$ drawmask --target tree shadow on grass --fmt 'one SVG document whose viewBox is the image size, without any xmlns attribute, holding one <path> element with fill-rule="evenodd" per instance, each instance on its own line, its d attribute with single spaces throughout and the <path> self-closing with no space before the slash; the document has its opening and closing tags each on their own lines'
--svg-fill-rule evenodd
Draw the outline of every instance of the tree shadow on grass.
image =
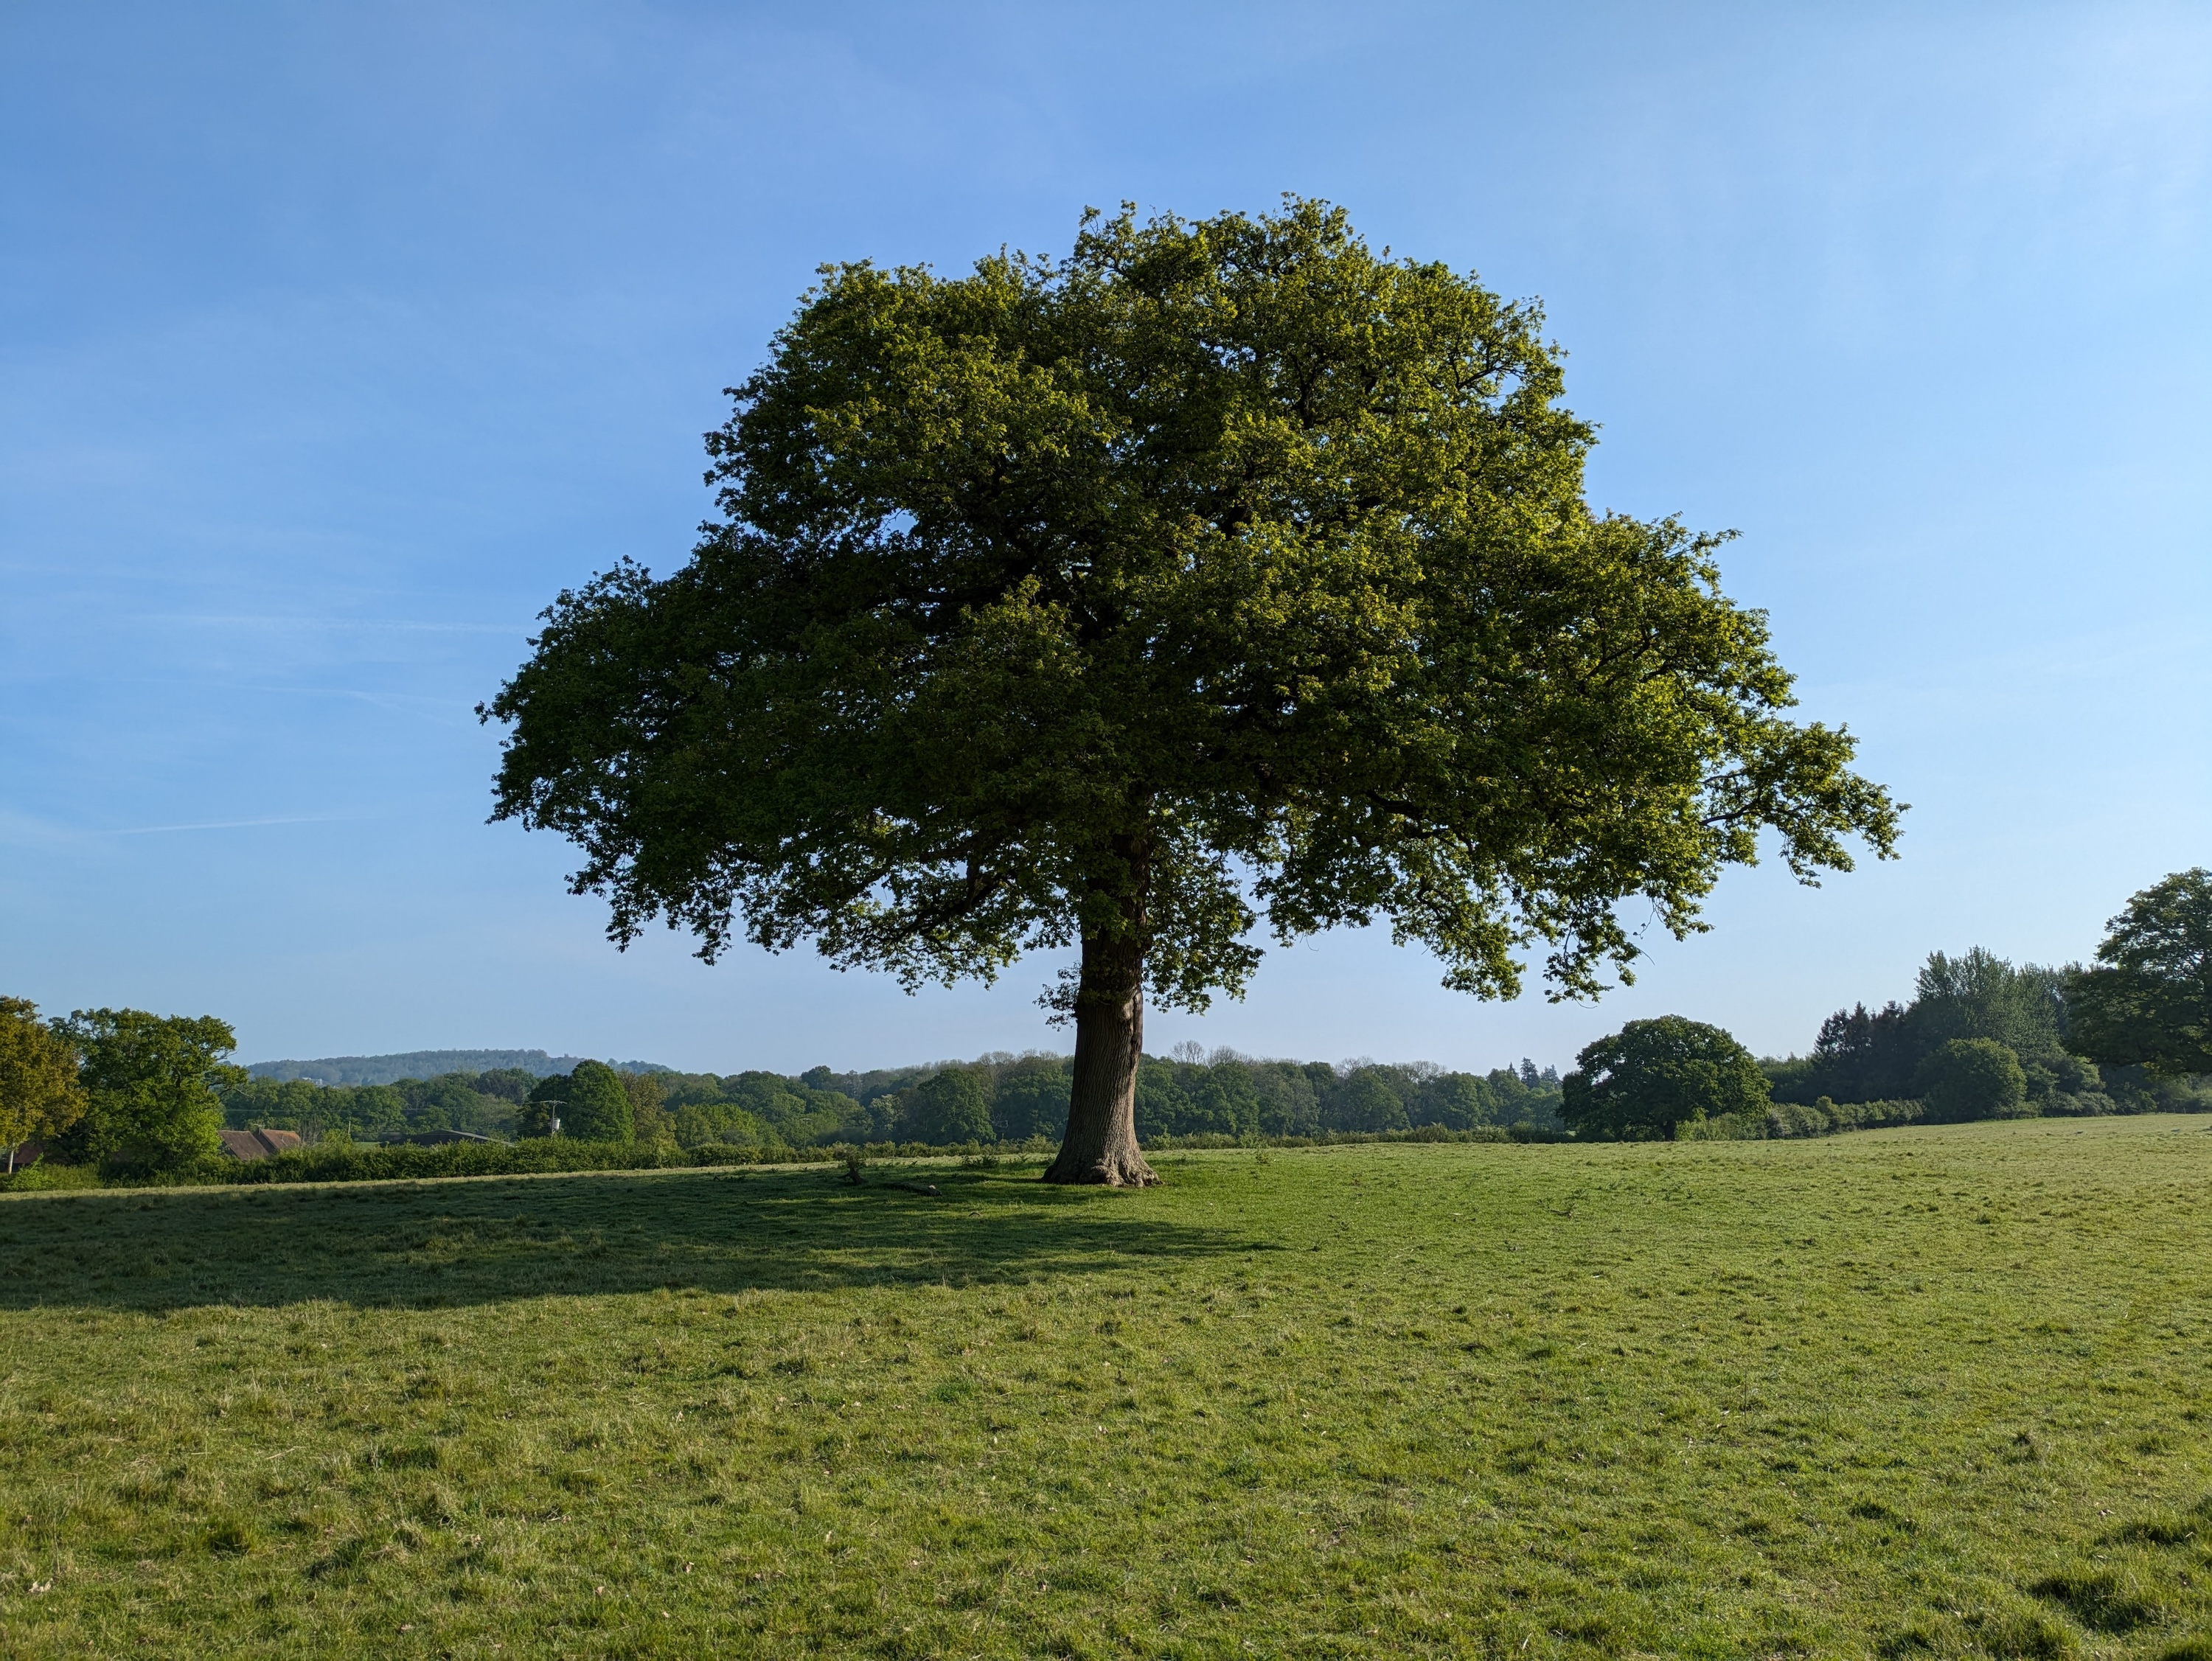
<svg viewBox="0 0 2212 1661">
<path fill-rule="evenodd" d="M 547 1296 L 635 1293 L 668 1287 L 720 1293 L 1025 1280 L 1035 1276 L 1136 1270 L 1157 1263 L 1277 1249 L 1255 1237 L 1136 1215 L 1136 1193 L 1046 1187 L 1025 1173 L 930 1170 L 939 1197 L 890 1187 L 880 1178 L 856 1189 L 829 1173 L 669 1172 L 344 1185 L 229 1187 L 37 1196 L 0 1203 L 0 1309 L 100 1308 L 160 1312 L 211 1305 L 273 1306 L 325 1299 L 364 1306 L 439 1307 Z"/>
</svg>

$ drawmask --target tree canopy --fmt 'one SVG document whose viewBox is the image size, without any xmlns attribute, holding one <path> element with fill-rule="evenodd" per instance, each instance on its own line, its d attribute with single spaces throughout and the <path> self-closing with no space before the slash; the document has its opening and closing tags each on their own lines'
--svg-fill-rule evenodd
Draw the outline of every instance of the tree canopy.
<svg viewBox="0 0 2212 1661">
<path fill-rule="evenodd" d="M 1761 1114 L 1771 1099 L 1768 1082 L 1756 1059 L 1725 1030 L 1675 1015 L 1629 1022 L 1622 1029 L 1585 1047 L 1562 1082 L 1561 1118 L 1578 1136 L 1612 1140 L 1671 1140 L 1683 1125 L 1729 1114 Z"/>
<path fill-rule="evenodd" d="M 2140 1066 L 2166 1076 L 2212 1073 L 2212 870 L 2199 867 L 2169 876 L 2132 897 L 2125 912 L 2107 924 L 2107 937 L 2097 949 L 2097 967 L 2074 972 L 2067 979 L 2068 1045 L 2075 1053 L 2097 1063 Z"/>
<path fill-rule="evenodd" d="M 1922 1098 L 1935 1118 L 2194 1111 L 2212 1107 L 2212 1081 L 2203 1077 L 2208 1059 L 2189 1049 L 2188 951 L 2175 949 L 2148 991 L 2127 973 L 2011 962 L 1977 946 L 1962 954 L 1931 953 L 1917 973 L 1911 1003 L 1839 1009 L 1823 1021 L 1810 1055 L 1765 1062 L 1777 1101 L 1798 1105 L 1875 1104 Z M 2017 1063 L 2024 1095 L 2015 1098 L 2004 1088 L 1960 1088 L 1960 1065 L 1945 1053 L 1960 1042 L 1986 1042 Z M 2166 1065 L 2154 1069 L 2141 1064 L 2161 1042 Z M 2146 1010 L 2166 1009 L 2163 1021 L 2143 1019 Z M 2185 941 L 2185 918 L 2167 937 Z M 1986 1078 L 2005 1070 L 1985 1060 Z M 2186 872 L 2160 887 L 2185 883 Z"/>
<path fill-rule="evenodd" d="M 2027 1101 L 2027 1079 L 2016 1051 L 1992 1038 L 1951 1039 L 1932 1052 L 1921 1064 L 1920 1082 L 1930 1118 L 1937 1122 L 2033 1116 L 2035 1110 Z"/>
<path fill-rule="evenodd" d="M 921 981 L 995 977 L 1024 951 L 1079 947 L 1080 962 L 1049 1000 L 1076 1024 L 1076 1075 L 1060 1180 L 1147 1181 L 1133 1125 L 1144 1000 L 1193 1009 L 1249 982 L 1261 918 L 1277 940 L 1379 919 L 1437 955 L 1449 986 L 1492 997 L 1519 991 L 1523 949 L 1540 946 L 1556 995 L 1592 995 L 1638 955 L 1615 908 L 1632 897 L 1680 936 L 1726 864 L 1753 861 L 1767 829 L 1797 875 L 1850 867 L 1849 836 L 1891 852 L 1898 809 L 1850 767 L 1845 731 L 1789 719 L 1792 681 L 1770 652 L 1765 619 L 1721 594 L 1712 535 L 1589 509 L 1582 481 L 1593 429 L 1560 406 L 1561 369 L 1534 304 L 1508 302 L 1445 266 L 1376 254 L 1336 208 L 1291 199 L 1278 215 L 1088 216 L 1065 259 L 996 254 L 962 277 L 861 264 L 829 267 L 708 441 L 722 517 L 666 579 L 625 561 L 555 602 L 531 658 L 482 712 L 508 724 L 495 813 L 569 836 L 584 852 L 573 888 L 608 896 L 618 943 L 657 917 L 696 933 L 711 959 L 734 935 Z"/>
<path fill-rule="evenodd" d="M 217 1017 L 160 1016 L 133 1009 L 77 1010 L 57 1027 L 82 1056 L 80 1077 L 88 1098 L 87 1112 L 68 1136 L 69 1150 L 120 1171 L 177 1171 L 218 1156 L 223 1116 L 219 1088 L 243 1079 L 242 1072 L 222 1059 L 236 1046 L 232 1027 Z"/>
<path fill-rule="evenodd" d="M 11 1169 L 15 1146 L 33 1137 L 52 1137 L 67 1130 L 83 1115 L 86 1097 L 78 1079 L 79 1055 L 66 1038 L 37 1017 L 36 1005 L 27 1000 L 0 997 L 0 1149 L 7 1149 Z"/>
<path fill-rule="evenodd" d="M 926 1143 L 945 1143 L 994 1140 L 995 1133 L 989 1112 L 988 1076 L 972 1068 L 951 1068 L 936 1075 L 916 1088 L 908 1115 L 916 1135 Z"/>
<path fill-rule="evenodd" d="M 523 1136 L 542 1136 L 554 1133 L 557 1119 L 557 1134 L 585 1141 L 627 1142 L 634 1137 L 635 1125 L 631 1092 L 624 1079 L 605 1062 L 582 1060 L 568 1074 L 550 1076 L 536 1082 L 517 1122 Z M 658 1089 L 653 1098 L 655 1111 L 660 1106 Z"/>
</svg>

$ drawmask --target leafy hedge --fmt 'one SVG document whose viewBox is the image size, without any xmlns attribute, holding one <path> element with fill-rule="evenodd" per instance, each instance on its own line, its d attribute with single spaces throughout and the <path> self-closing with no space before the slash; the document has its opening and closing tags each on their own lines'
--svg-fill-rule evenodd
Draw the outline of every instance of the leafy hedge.
<svg viewBox="0 0 2212 1661">
<path fill-rule="evenodd" d="M 447 1143 L 429 1147 L 330 1143 L 225 1168 L 216 1179 L 232 1184 L 402 1180 L 456 1177 L 684 1168 L 769 1163 L 834 1164 L 853 1150 L 842 1144 L 794 1149 L 786 1147 L 709 1144 L 687 1149 L 560 1138 L 528 1138 L 510 1143 Z M 1312 1137 L 1237 1137 L 1213 1135 L 1155 1138 L 1145 1146 L 1158 1150 L 1248 1146 L 1311 1147 L 1340 1143 L 1543 1141 L 1565 1139 L 1531 1126 L 1455 1131 L 1432 1125 L 1414 1130 L 1373 1133 L 1325 1132 Z M 1049 1137 L 1030 1137 L 1023 1141 L 940 1146 L 913 1143 L 867 1144 L 856 1149 L 869 1160 L 1050 1155 L 1058 1145 Z"/>
<path fill-rule="evenodd" d="M 362 1181 L 675 1168 L 829 1159 L 828 1149 L 795 1154 L 788 1149 L 710 1144 L 688 1149 L 545 1137 L 508 1143 L 453 1143 L 429 1146 L 328 1143 L 226 1168 L 218 1179 L 233 1185 Z"/>
<path fill-rule="evenodd" d="M 1528 1123 L 1504 1126 L 1489 1125 L 1458 1129 L 1431 1124 L 1413 1128 L 1376 1131 L 1322 1131 L 1312 1135 L 1243 1136 L 1209 1133 L 1146 1137 L 1141 1143 L 1146 1151 L 1179 1151 L 1251 1147 L 1293 1149 L 1379 1143 L 1559 1143 L 1574 1139 L 1565 1132 Z"/>
<path fill-rule="evenodd" d="M 1823 1136 L 1844 1131 L 1915 1123 L 1924 1118 L 1924 1104 L 1915 1100 L 1836 1104 L 1824 1097 L 1815 1105 L 1774 1102 L 1761 1114 L 1735 1113 L 1680 1125 L 1674 1138 L 1679 1141 L 1780 1139 Z"/>
<path fill-rule="evenodd" d="M 15 1192 L 63 1191 L 98 1188 L 100 1185 L 99 1174 L 94 1167 L 62 1165 L 47 1159 L 0 1177 L 0 1191 Z"/>
<path fill-rule="evenodd" d="M 944 1147 L 915 1143 L 872 1143 L 861 1147 L 706 1144 L 689 1149 L 558 1137 L 425 1146 L 328 1142 L 255 1161 L 209 1166 L 151 1179 L 157 1185 L 221 1185 L 397 1180 L 707 1167 L 762 1164 L 833 1164 L 858 1151 L 865 1159 L 1000 1158 L 1051 1155 L 1058 1144 L 1050 1137 Z M 1292 1149 L 1380 1143 L 1488 1143 L 1564 1142 L 1572 1138 L 1544 1126 L 1522 1125 L 1453 1129 L 1437 1125 L 1382 1131 L 1322 1131 L 1312 1136 L 1233 1136 L 1212 1133 L 1151 1137 L 1143 1145 L 1154 1153 L 1249 1147 Z M 1683 1127 L 1684 1139 L 1821 1134 L 1864 1123 L 1903 1123 L 1918 1116 L 1919 1103 L 1828 1104 L 1832 1119 L 1817 1109 L 1778 1106 L 1756 1129 L 1741 1125 L 1730 1118 Z M 0 1191 L 143 1185 L 144 1179 L 102 1184 L 92 1167 L 43 1164 L 0 1180 Z"/>
</svg>

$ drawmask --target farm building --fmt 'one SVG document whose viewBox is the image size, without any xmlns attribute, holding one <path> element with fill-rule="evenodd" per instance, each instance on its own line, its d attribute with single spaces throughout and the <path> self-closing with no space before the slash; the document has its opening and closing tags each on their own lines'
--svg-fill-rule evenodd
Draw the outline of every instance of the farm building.
<svg viewBox="0 0 2212 1661">
<path fill-rule="evenodd" d="M 242 1161 L 252 1161 L 264 1159 L 274 1154 L 300 1148 L 303 1144 L 298 1133 L 289 1130 L 259 1129 L 256 1130 L 225 1130 L 218 1132 L 224 1151 L 229 1157 Z"/>
</svg>

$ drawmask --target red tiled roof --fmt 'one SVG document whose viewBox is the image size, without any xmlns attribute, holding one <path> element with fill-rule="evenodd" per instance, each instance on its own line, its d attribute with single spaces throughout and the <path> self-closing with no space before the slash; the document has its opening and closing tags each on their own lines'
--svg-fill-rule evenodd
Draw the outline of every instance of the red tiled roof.
<svg viewBox="0 0 2212 1661">
<path fill-rule="evenodd" d="M 287 1130 L 261 1129 L 248 1131 L 223 1130 L 218 1133 L 227 1155 L 242 1161 L 258 1161 L 276 1153 L 298 1148 L 302 1145 L 298 1133 Z"/>
</svg>

